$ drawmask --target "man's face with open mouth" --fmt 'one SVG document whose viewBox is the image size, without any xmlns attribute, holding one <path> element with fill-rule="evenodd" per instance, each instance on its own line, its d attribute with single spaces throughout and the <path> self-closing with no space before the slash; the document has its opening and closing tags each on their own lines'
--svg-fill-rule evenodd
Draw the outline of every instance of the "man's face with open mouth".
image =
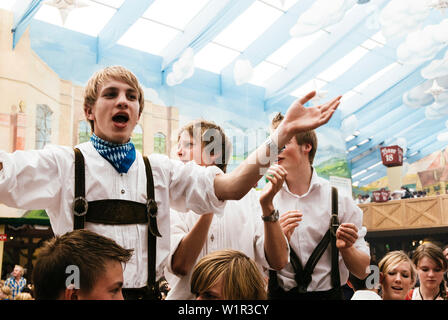
<svg viewBox="0 0 448 320">
<path fill-rule="evenodd" d="M 128 142 L 132 134 L 134 128 L 140 117 L 139 112 L 138 91 L 126 83 L 115 80 L 111 80 L 106 82 L 100 88 L 98 97 L 96 103 L 86 115 L 89 120 L 94 120 L 94 133 L 102 139 L 107 141 L 120 144 Z"/>
</svg>

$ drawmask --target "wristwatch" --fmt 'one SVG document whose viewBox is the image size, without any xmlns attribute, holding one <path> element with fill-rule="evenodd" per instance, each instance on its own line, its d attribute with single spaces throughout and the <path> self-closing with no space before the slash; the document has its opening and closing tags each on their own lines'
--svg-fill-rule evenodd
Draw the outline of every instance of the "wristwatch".
<svg viewBox="0 0 448 320">
<path fill-rule="evenodd" d="M 262 215 L 262 220 L 266 222 L 274 222 L 278 221 L 279 217 L 279 211 L 275 209 L 274 209 L 270 215 L 268 216 L 266 216 Z"/>
</svg>

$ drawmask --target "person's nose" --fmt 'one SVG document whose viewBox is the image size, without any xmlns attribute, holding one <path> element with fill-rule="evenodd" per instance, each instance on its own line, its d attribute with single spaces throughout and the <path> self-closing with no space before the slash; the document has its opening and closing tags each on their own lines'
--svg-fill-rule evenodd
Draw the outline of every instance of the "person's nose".
<svg viewBox="0 0 448 320">
<path fill-rule="evenodd" d="M 121 108 L 127 108 L 128 106 L 128 100 L 127 96 L 125 92 L 120 92 L 117 99 L 117 106 Z"/>
<path fill-rule="evenodd" d="M 179 158 L 182 158 L 184 151 L 183 153 L 183 148 L 179 145 L 178 144 L 177 150 L 177 154 Z"/>
</svg>

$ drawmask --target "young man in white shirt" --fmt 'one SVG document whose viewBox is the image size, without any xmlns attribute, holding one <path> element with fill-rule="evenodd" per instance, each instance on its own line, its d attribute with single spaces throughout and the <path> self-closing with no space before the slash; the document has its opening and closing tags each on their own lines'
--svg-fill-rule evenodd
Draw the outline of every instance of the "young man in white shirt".
<svg viewBox="0 0 448 320">
<path fill-rule="evenodd" d="M 198 260 L 209 253 L 224 249 L 233 249 L 241 251 L 256 262 L 261 272 L 265 268 L 282 269 L 288 260 L 288 247 L 280 225 L 276 218 L 262 222 L 262 210 L 257 192 L 252 188 L 243 198 L 237 201 L 229 200 L 226 204 L 223 217 L 215 217 L 212 213 L 199 216 L 191 212 L 187 214 L 177 212 L 172 209 L 171 240 L 171 251 L 165 275 L 171 288 L 167 296 L 167 300 L 191 300 L 197 298 L 190 290 L 190 280 L 193 267 Z M 181 128 L 178 138 L 178 158 L 185 163 L 193 161 L 203 166 L 216 166 L 225 172 L 231 156 L 231 144 L 221 127 L 211 122 L 203 120 L 198 120 L 190 123 Z M 261 198 L 264 204 L 271 203 L 273 197 L 283 183 L 286 172 L 281 166 L 274 165 L 268 172 L 268 179 L 273 179 L 273 183 L 268 183 L 262 193 Z M 272 212 L 266 212 L 268 219 Z"/>
<path fill-rule="evenodd" d="M 293 260 L 293 255 L 285 268 L 276 273 L 270 272 L 270 297 L 274 299 L 343 299 L 342 292 L 339 287 L 347 282 L 349 271 L 359 278 L 363 279 L 367 276 L 366 269 L 369 265 L 370 259 L 370 252 L 363 238 L 357 235 L 362 226 L 362 212 L 350 197 L 338 195 L 338 219 L 340 224 L 336 232 L 336 246 L 340 255 L 335 255 L 334 264 L 332 268 L 331 243 L 324 247 L 323 255 L 318 259 L 310 259 L 309 269 L 307 263 L 312 253 L 327 233 L 332 237 L 329 228 L 332 215 L 332 189 L 328 181 L 318 176 L 312 166 L 317 147 L 317 137 L 314 131 L 310 131 L 299 133 L 290 139 L 278 156 L 278 164 L 284 167 L 288 173 L 283 187 L 274 198 L 274 207 L 280 211 L 282 225 L 287 220 L 293 210 L 298 210 L 302 212 L 302 220 L 297 227 L 284 230 L 289 242 L 291 253 L 298 257 Z M 279 113 L 272 121 L 273 128 L 278 128 L 285 119 Z M 306 271 L 300 272 L 300 266 Z"/>
<path fill-rule="evenodd" d="M 140 118 L 144 105 L 143 91 L 135 75 L 124 67 L 112 66 L 96 72 L 87 84 L 84 102 L 84 112 L 92 127 L 93 135 L 91 141 L 78 145 L 77 159 L 85 159 L 85 165 L 77 161 L 78 172 L 84 171 L 84 177 L 76 180 L 86 182 L 75 185 L 75 154 L 71 147 L 49 146 L 42 150 L 18 151 L 11 153 L 0 151 L 0 201 L 7 206 L 26 209 L 45 209 L 50 218 L 52 229 L 57 236 L 78 228 L 85 228 L 111 238 L 124 248 L 135 248 L 135 253 L 124 271 L 124 289 L 134 289 L 134 293 L 123 291 L 130 298 L 144 298 L 148 290 L 154 293 L 154 278 L 162 277 L 164 264 L 170 249 L 170 206 L 182 212 L 192 210 L 199 214 L 212 212 L 220 213 L 224 206 L 224 200 L 242 198 L 261 177 L 260 168 L 269 166 L 270 159 L 276 156 L 276 149 L 283 146 L 295 133 L 314 128 L 327 122 L 339 104 L 340 96 L 321 106 L 312 108 L 304 108 L 303 104 L 314 96 L 315 91 L 295 102 L 286 113 L 287 121 L 271 137 L 230 174 L 224 174 L 216 167 L 201 167 L 193 163 L 184 164 L 161 155 L 153 154 L 149 157 L 151 170 L 130 140 L 134 128 Z M 95 222 L 88 222 L 93 202 L 95 202 Z M 134 207 L 139 207 L 139 214 L 130 222 L 127 217 L 135 212 Z M 115 213 L 126 207 L 126 214 L 115 217 Z M 102 217 L 106 205 L 111 214 Z M 154 196 L 150 194 L 152 176 Z M 147 250 L 154 245 L 157 250 Z M 117 219 L 112 225 L 109 219 Z M 157 205 L 154 209 L 154 198 Z"/>
</svg>

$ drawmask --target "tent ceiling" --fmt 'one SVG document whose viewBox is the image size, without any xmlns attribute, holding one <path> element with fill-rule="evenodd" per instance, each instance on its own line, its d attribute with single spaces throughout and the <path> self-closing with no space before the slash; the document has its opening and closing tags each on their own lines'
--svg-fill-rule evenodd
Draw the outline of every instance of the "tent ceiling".
<svg viewBox="0 0 448 320">
<path fill-rule="evenodd" d="M 260 104 L 264 112 L 284 111 L 293 100 L 314 89 L 323 100 L 344 94 L 338 117 L 346 138 L 347 155 L 352 171 L 353 181 L 361 186 L 381 178 L 387 172 L 380 162 L 379 147 L 399 143 L 406 145 L 406 162 L 411 163 L 445 147 L 447 143 L 440 134 L 447 131 L 445 123 L 448 112 L 448 58 L 445 54 L 448 38 L 448 14 L 443 8 L 448 6 L 445 0 L 372 0 L 368 1 L 342 0 L 130 0 L 1 0 L 0 7 L 14 12 L 14 45 L 16 45 L 25 29 L 29 27 L 33 47 L 43 59 L 59 73 L 71 74 L 81 82 L 85 75 L 77 75 L 72 66 L 48 60 L 55 55 L 49 51 L 79 54 L 94 51 L 97 64 L 106 65 L 111 53 L 117 46 L 135 49 L 127 51 L 123 59 L 148 62 L 143 80 L 146 84 L 162 91 L 177 87 L 183 90 L 198 89 L 203 97 L 220 95 L 237 99 L 250 95 L 253 103 Z M 183 74 L 178 84 L 170 83 L 169 75 L 188 48 L 193 49 L 195 70 L 193 78 Z M 235 75 L 240 60 L 248 60 L 252 69 L 252 77 L 240 86 Z M 62 3 L 70 3 L 74 9 L 65 13 L 56 7 Z"/>
</svg>

